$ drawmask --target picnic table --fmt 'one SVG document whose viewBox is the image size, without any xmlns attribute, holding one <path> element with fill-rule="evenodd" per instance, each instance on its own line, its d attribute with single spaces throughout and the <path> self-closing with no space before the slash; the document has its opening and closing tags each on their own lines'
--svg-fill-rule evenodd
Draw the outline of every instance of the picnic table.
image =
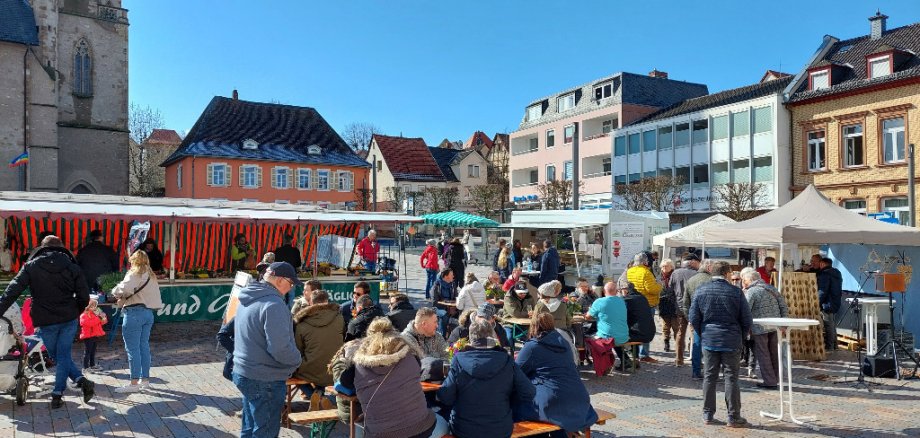
<svg viewBox="0 0 920 438">
<path fill-rule="evenodd" d="M 349 402 L 349 438 L 355 438 L 355 403 L 357 400 L 357 395 L 348 395 L 340 393 L 336 390 L 334 386 L 327 386 L 325 389 L 326 393 L 339 397 Z M 438 383 L 421 381 L 420 384 L 422 389 L 425 393 L 437 391 L 442 385 Z"/>
<path fill-rule="evenodd" d="M 511 354 L 514 355 L 515 349 L 515 341 L 520 338 L 526 335 L 526 329 L 523 327 L 529 327 L 531 322 L 530 318 L 517 318 L 505 317 L 501 321 L 506 324 L 511 324 L 512 328 L 512 335 L 510 340 L 511 346 Z"/>
</svg>

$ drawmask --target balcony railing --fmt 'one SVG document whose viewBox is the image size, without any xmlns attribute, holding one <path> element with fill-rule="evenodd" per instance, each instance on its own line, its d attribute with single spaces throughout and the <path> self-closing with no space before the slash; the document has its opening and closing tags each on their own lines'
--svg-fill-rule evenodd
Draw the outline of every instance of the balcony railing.
<svg viewBox="0 0 920 438">
<path fill-rule="evenodd" d="M 584 136 L 584 141 L 588 141 L 600 138 L 609 137 L 611 133 L 607 132 L 609 133 L 601 133 L 590 135 L 588 135 Z"/>
<path fill-rule="evenodd" d="M 583 178 L 587 179 L 594 178 L 603 177 L 607 177 L 611 175 L 613 173 L 610 171 L 604 171 L 606 172 L 593 173 L 584 175 Z"/>
<path fill-rule="evenodd" d="M 534 147 L 527 149 L 513 152 L 512 155 L 514 155 L 514 156 L 527 154 L 535 152 L 539 150 L 539 147 Z"/>
<path fill-rule="evenodd" d="M 539 184 L 538 182 L 526 182 L 528 183 L 515 184 L 511 187 L 517 188 L 518 187 L 524 187 L 535 186 Z"/>
</svg>

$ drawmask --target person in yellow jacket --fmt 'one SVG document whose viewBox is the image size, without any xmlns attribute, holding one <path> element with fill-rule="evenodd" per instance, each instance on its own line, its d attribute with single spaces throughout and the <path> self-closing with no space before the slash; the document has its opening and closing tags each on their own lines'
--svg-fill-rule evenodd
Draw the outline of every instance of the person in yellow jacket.
<svg viewBox="0 0 920 438">
<path fill-rule="evenodd" d="M 650 262 L 650 258 L 646 252 L 640 252 L 634 256 L 633 262 L 633 266 L 629 268 L 626 274 L 627 279 L 639 293 L 643 295 L 647 300 L 651 309 L 653 318 L 658 304 L 662 286 L 657 280 L 654 274 L 649 266 Z M 649 343 L 643 343 L 639 350 L 640 360 L 644 362 L 654 363 L 658 361 L 650 356 L 650 352 Z"/>
</svg>

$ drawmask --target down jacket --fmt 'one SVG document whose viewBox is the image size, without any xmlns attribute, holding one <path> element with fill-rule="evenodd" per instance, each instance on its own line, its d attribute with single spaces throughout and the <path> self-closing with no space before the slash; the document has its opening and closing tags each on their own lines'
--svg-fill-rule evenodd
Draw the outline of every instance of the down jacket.
<svg viewBox="0 0 920 438">
<path fill-rule="evenodd" d="M 302 309 L 294 316 L 294 325 L 295 343 L 301 354 L 301 364 L 295 372 L 294 376 L 310 382 L 319 387 L 324 387 L 333 384 L 332 375 L 326 367 L 336 352 L 343 345 L 344 329 L 344 321 L 337 303 L 325 303 L 308 306 Z"/>
<path fill-rule="evenodd" d="M 89 289 L 83 273 L 76 263 L 72 255 L 65 248 L 55 247 L 39 247 L 9 284 L 0 301 L 0 314 L 4 314 L 26 289 L 30 289 L 32 297 L 31 318 L 35 327 L 47 326 L 76 320 L 89 303 Z"/>
</svg>

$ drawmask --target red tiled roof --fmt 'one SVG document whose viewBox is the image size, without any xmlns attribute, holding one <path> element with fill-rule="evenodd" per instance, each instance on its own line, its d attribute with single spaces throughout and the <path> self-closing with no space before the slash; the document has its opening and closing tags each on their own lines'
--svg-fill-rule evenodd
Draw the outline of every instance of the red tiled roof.
<svg viewBox="0 0 920 438">
<path fill-rule="evenodd" d="M 493 144 L 493 142 L 484 132 L 480 131 L 475 131 L 472 135 L 464 144 L 464 149 L 472 148 L 479 145 L 485 145 L 491 148 Z"/>
<path fill-rule="evenodd" d="M 396 137 L 374 134 L 373 139 L 376 143 L 389 169 L 397 180 L 418 179 L 443 180 L 444 176 L 424 141 L 422 138 L 414 138 Z"/>
<path fill-rule="evenodd" d="M 144 143 L 151 144 L 176 145 L 181 144 L 182 140 L 175 130 L 165 129 L 154 129 Z"/>
</svg>

